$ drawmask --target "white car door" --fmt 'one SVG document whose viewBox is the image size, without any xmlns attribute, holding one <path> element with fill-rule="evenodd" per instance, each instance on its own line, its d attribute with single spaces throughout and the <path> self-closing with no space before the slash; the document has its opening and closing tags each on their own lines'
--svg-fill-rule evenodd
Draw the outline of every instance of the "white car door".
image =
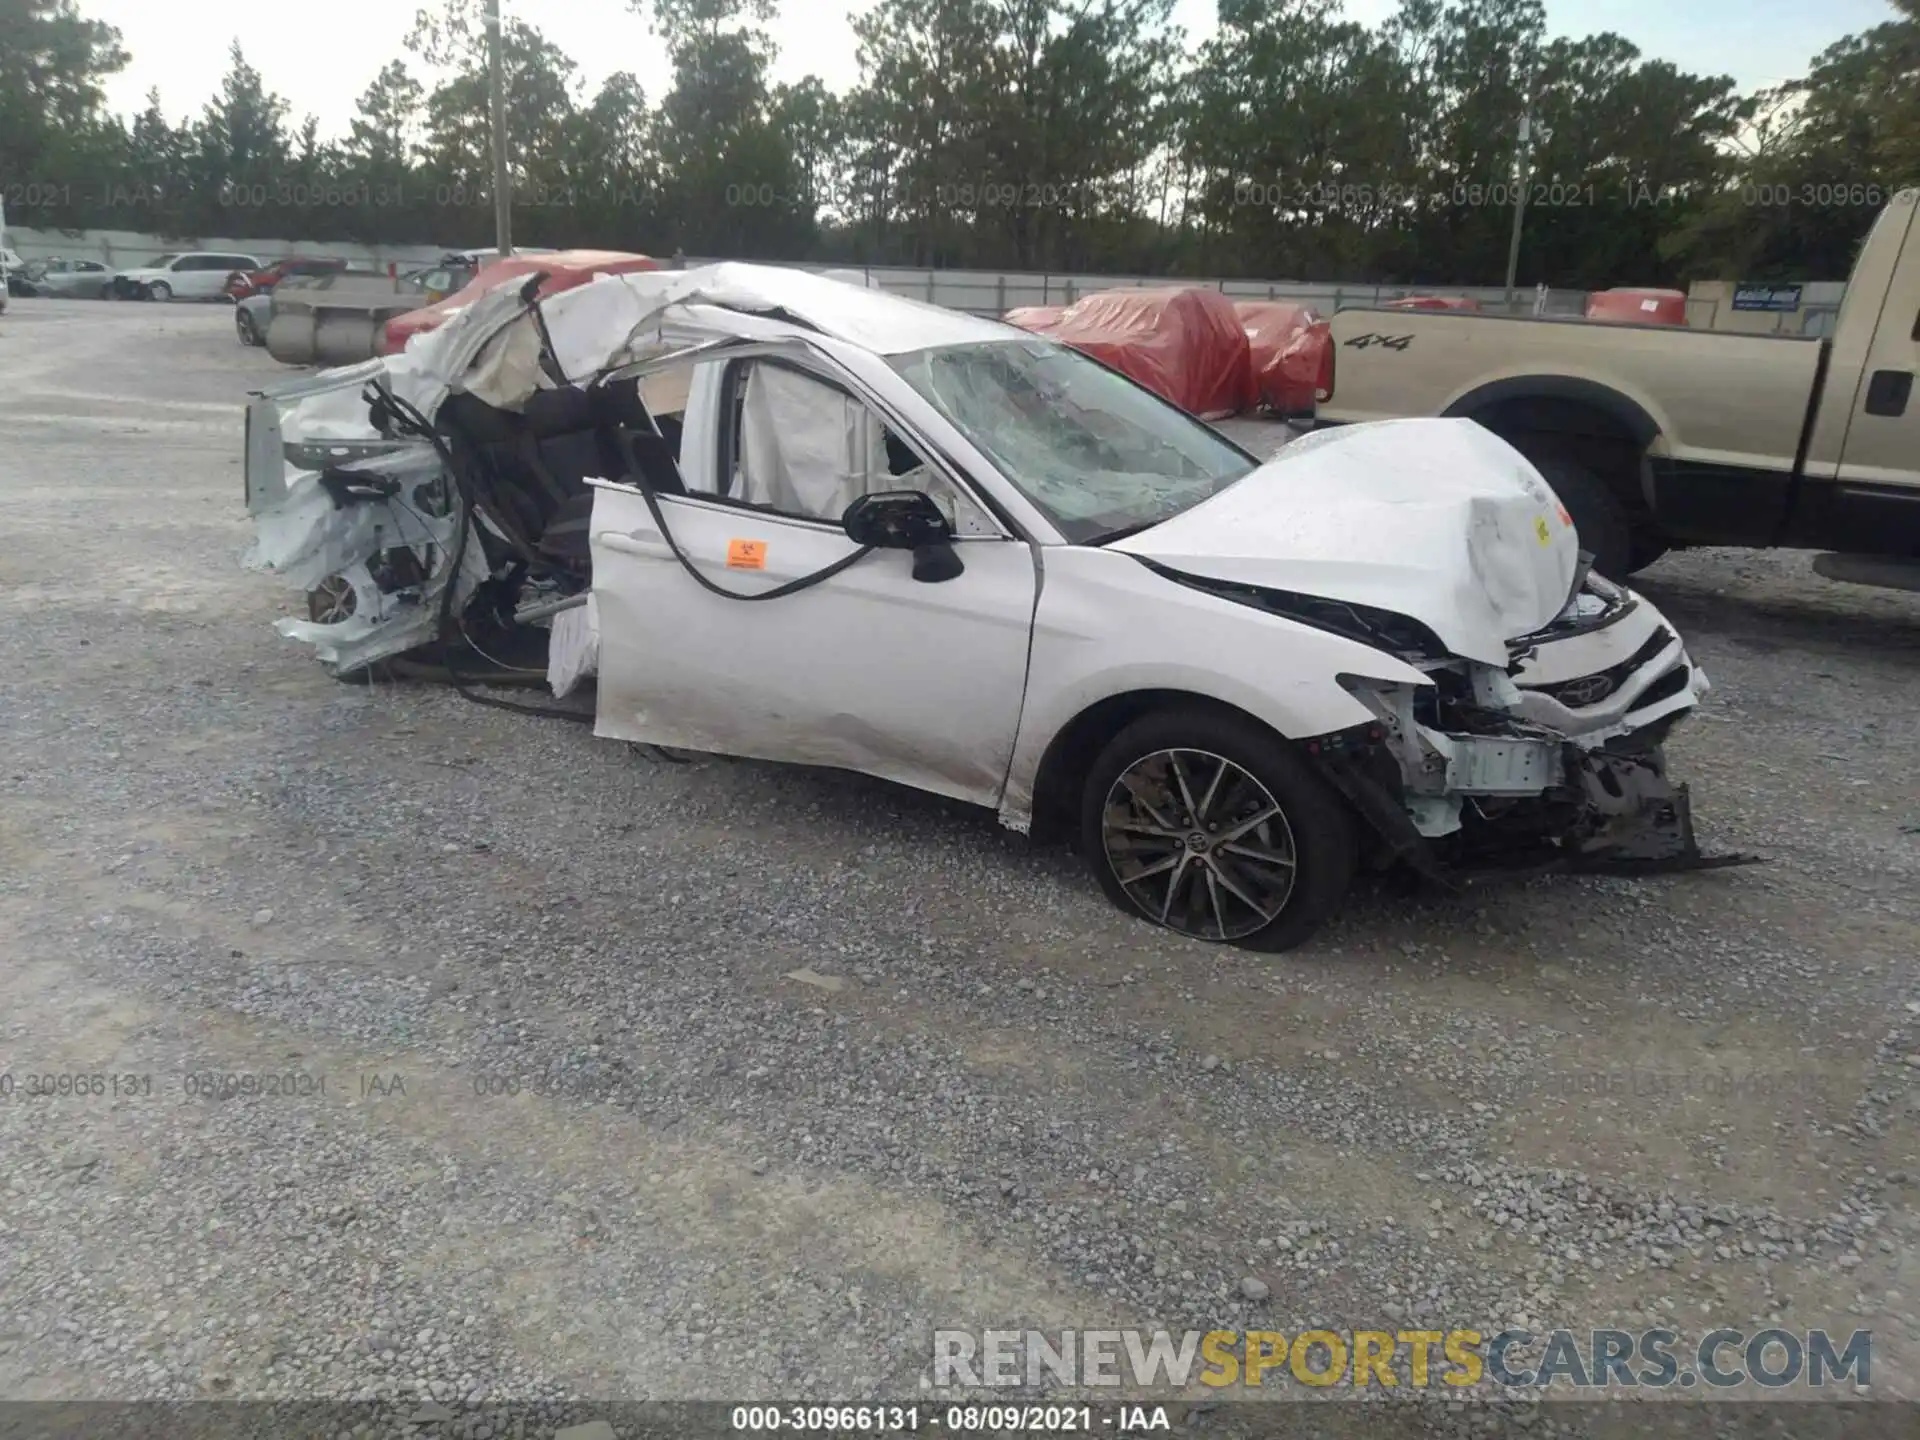
<svg viewBox="0 0 1920 1440">
<path fill-rule="evenodd" d="M 955 519 L 963 572 L 945 581 L 915 581 L 912 552 L 877 549 L 824 581 L 788 596 L 755 603 L 712 594 L 675 559 L 641 491 L 628 484 L 596 481 L 590 535 L 600 646 L 596 734 L 664 746 L 855 770 L 983 805 L 998 803 L 1018 728 L 1036 593 L 1036 552 L 1009 533 L 943 469 L 910 466 L 928 452 L 899 426 L 883 424 L 852 381 L 822 359 L 810 370 L 816 423 L 792 424 L 797 386 L 762 406 L 747 368 L 766 361 L 713 364 L 685 413 L 680 466 L 690 493 L 657 495 L 661 515 L 682 552 L 708 581 L 737 593 L 755 595 L 820 572 L 857 550 L 836 519 L 847 493 L 923 488 Z"/>
<path fill-rule="evenodd" d="M 203 268 L 204 256 L 185 256 L 173 263 L 166 280 L 171 287 L 175 298 L 186 299 L 204 298 L 209 292 L 207 282 L 211 277 L 211 271 Z"/>
</svg>

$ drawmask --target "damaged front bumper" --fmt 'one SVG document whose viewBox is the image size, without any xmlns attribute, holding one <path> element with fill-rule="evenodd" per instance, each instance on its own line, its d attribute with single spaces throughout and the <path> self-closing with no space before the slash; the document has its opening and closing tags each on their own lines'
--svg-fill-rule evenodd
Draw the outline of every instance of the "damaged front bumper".
<svg viewBox="0 0 1920 1440">
<path fill-rule="evenodd" d="M 1571 606 L 1549 630 L 1514 642 L 1514 662 L 1505 670 L 1457 658 L 1423 664 L 1431 683 L 1423 686 L 1348 679 L 1345 687 L 1375 715 L 1375 722 L 1309 742 L 1308 752 L 1372 827 L 1383 862 L 1403 861 L 1429 878 L 1454 887 L 1496 873 L 1572 870 L 1590 873 L 1644 874 L 1746 863 L 1745 856 L 1707 857 L 1694 835 L 1687 787 L 1668 778 L 1662 742 L 1711 687 L 1657 611 L 1633 593 L 1606 587 L 1599 605 Z"/>
</svg>

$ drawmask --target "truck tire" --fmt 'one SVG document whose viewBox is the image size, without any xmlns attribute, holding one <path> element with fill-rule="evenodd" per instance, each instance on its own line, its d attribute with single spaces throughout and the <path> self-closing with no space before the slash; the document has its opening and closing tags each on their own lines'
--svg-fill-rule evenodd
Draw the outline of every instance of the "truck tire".
<svg viewBox="0 0 1920 1440">
<path fill-rule="evenodd" d="M 1636 573 L 1650 566 L 1667 554 L 1672 547 L 1671 541 L 1656 534 L 1640 533 L 1634 537 L 1630 562 L 1630 573 Z"/>
<path fill-rule="evenodd" d="M 1581 548 L 1594 556 L 1594 570 L 1608 578 L 1620 580 L 1658 557 L 1658 551 L 1641 560 L 1636 556 L 1632 525 L 1623 505 L 1600 476 L 1578 462 L 1560 454 L 1529 454 L 1529 458 L 1573 518 Z"/>
</svg>

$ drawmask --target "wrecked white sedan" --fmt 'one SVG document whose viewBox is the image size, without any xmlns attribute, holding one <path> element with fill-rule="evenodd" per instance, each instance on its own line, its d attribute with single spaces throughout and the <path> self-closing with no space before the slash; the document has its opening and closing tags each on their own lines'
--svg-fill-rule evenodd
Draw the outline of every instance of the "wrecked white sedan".
<svg viewBox="0 0 1920 1440">
<path fill-rule="evenodd" d="M 343 677 L 422 655 L 463 681 L 534 669 L 560 694 L 596 675 L 595 733 L 623 741 L 855 770 L 992 808 L 1014 830 L 1073 837 L 1114 904 L 1185 935 L 1272 950 L 1300 943 L 1336 908 L 1357 868 L 1405 865 L 1446 884 L 1513 868 L 1684 868 L 1701 865 L 1683 788 L 1666 781 L 1661 742 L 1708 688 L 1674 631 L 1645 599 L 1587 573 L 1571 521 L 1527 460 L 1470 421 L 1404 420 L 1310 435 L 1267 462 L 1077 351 L 1011 328 L 798 271 L 726 265 L 602 278 L 535 306 L 530 289 L 500 288 L 400 355 L 261 392 L 248 409 L 247 500 L 258 531 L 252 562 L 307 592 L 310 618 L 280 623 Z"/>
</svg>

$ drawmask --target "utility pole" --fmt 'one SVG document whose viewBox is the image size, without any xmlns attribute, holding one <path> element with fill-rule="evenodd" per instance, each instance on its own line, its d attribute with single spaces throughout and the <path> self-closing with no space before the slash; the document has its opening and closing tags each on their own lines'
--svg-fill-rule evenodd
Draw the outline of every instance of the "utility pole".
<svg viewBox="0 0 1920 1440">
<path fill-rule="evenodd" d="M 512 195 L 507 146 L 505 102 L 505 81 L 500 0 L 487 0 L 486 21 L 488 45 L 490 133 L 495 200 L 496 244 L 500 257 L 512 254 L 511 217 Z"/>
<path fill-rule="evenodd" d="M 1507 313 L 1512 313 L 1526 199 L 1530 178 L 1531 148 L 1531 115 L 1523 112 L 1518 125 L 1518 192 L 1516 196 L 1505 283 L 1505 302 Z"/>
</svg>

